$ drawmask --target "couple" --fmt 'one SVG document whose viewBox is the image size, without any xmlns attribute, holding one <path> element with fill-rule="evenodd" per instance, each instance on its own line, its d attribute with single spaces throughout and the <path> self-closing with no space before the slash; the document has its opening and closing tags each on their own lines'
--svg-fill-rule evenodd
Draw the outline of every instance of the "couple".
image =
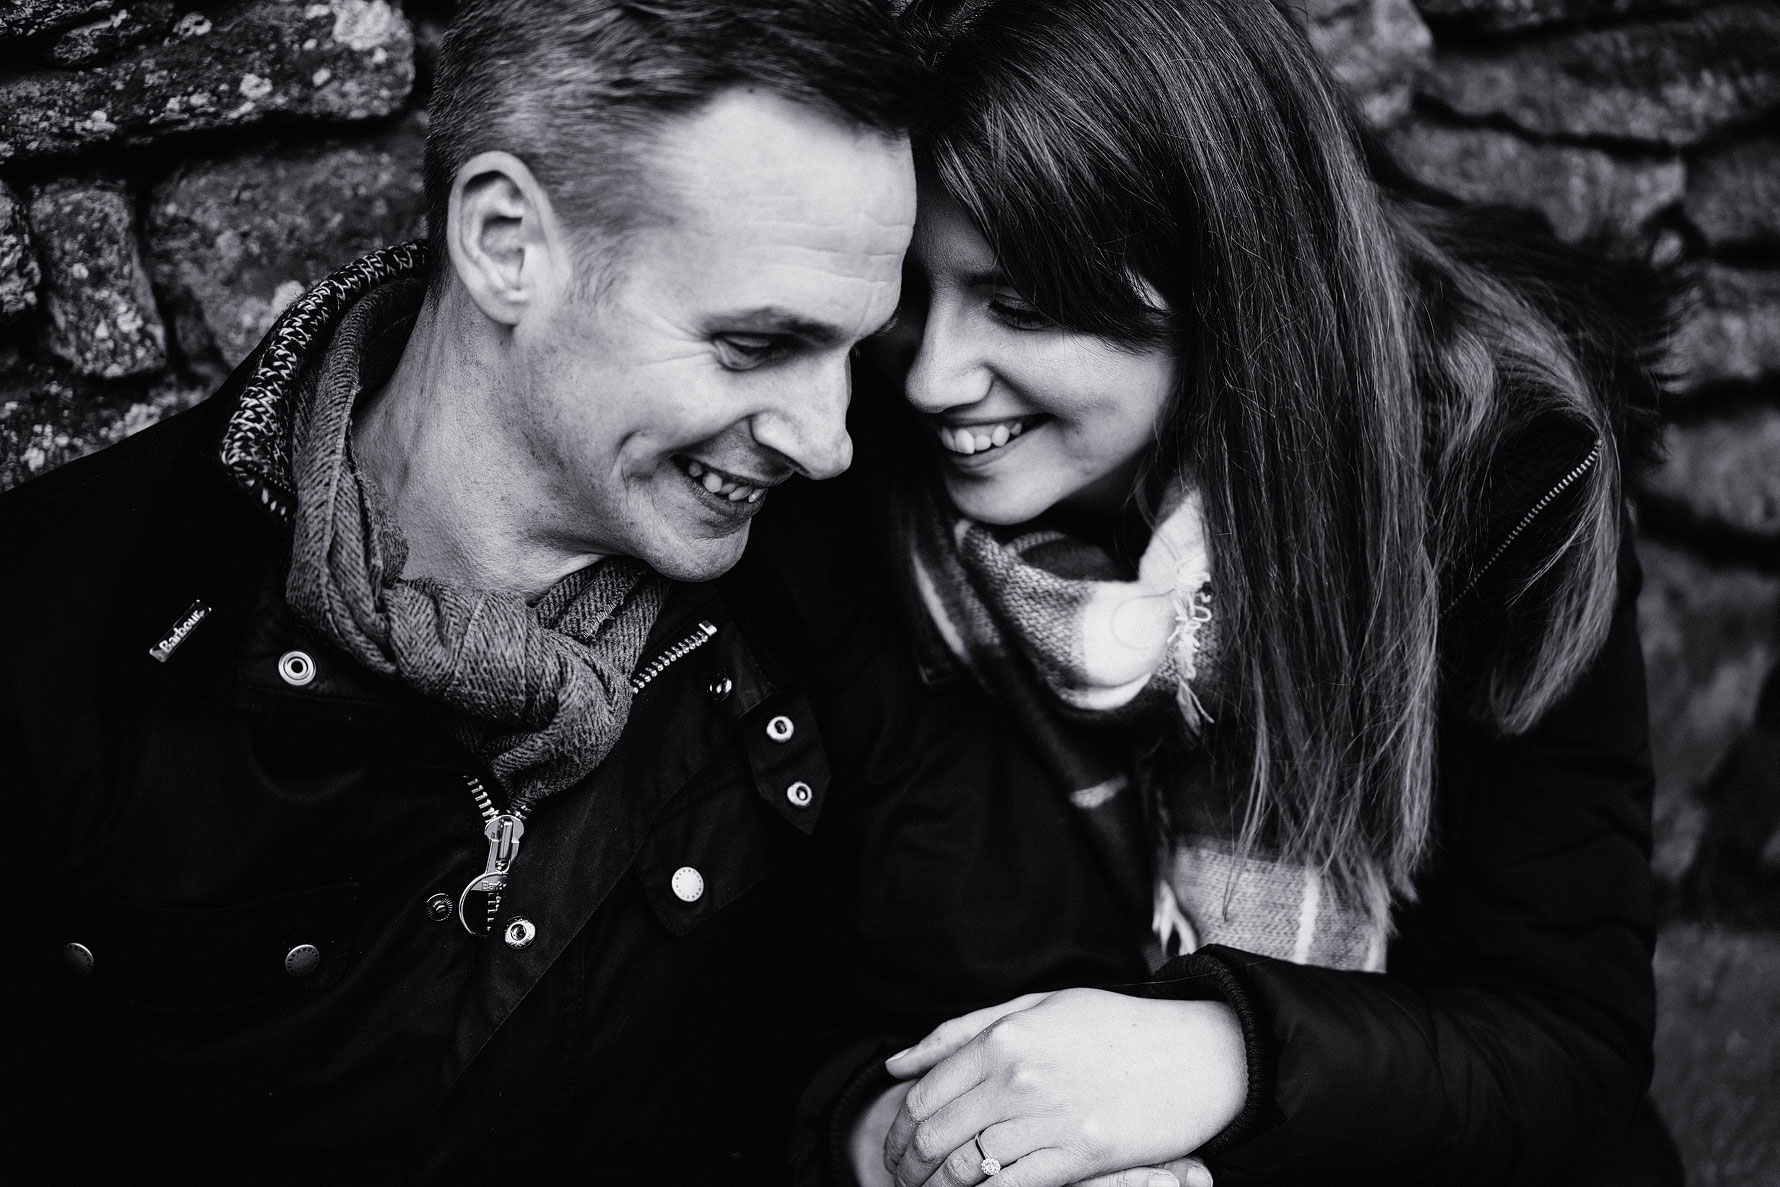
<svg viewBox="0 0 1780 1187">
<path fill-rule="evenodd" d="M 430 239 L 362 258 L 311 289 L 206 404 L 0 499 L 5 649 L 0 714 L 14 804 L 9 1159 L 94 1173 L 177 1166 L 196 1177 L 443 1182 L 565 1174 L 600 1183 L 1072 1184 L 1678 1181 L 1671 1151 L 1646 1101 L 1653 1012 L 1646 722 L 1622 484 L 1656 388 L 1642 361 L 1662 302 L 1627 308 L 1642 275 L 1575 256 L 1518 220 L 1462 213 L 1410 188 L 1365 136 L 1285 11 L 1263 0 L 919 1 L 895 17 L 873 0 L 465 0 L 440 52 L 427 140 Z"/>
</svg>

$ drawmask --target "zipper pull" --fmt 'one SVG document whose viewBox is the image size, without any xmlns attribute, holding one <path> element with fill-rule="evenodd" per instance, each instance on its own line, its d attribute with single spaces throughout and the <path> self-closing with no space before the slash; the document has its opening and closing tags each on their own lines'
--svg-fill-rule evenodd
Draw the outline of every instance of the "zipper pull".
<svg viewBox="0 0 1780 1187">
<path fill-rule="evenodd" d="M 517 854 L 525 830 L 523 821 L 518 815 L 503 813 L 495 816 L 486 823 L 484 833 L 489 842 L 489 849 L 483 875 L 500 874 L 504 885 L 505 876 Z"/>
<path fill-rule="evenodd" d="M 457 912 L 460 924 L 472 935 L 483 936 L 492 931 L 494 919 L 499 909 L 500 893 L 505 887 L 510 869 L 517 855 L 525 829 L 523 819 L 516 814 L 500 813 L 487 820 L 484 831 L 489 845 L 484 871 L 469 881 L 459 895 Z M 486 927 L 479 932 L 469 924 L 465 912 L 469 897 L 473 892 L 486 895 Z"/>
</svg>

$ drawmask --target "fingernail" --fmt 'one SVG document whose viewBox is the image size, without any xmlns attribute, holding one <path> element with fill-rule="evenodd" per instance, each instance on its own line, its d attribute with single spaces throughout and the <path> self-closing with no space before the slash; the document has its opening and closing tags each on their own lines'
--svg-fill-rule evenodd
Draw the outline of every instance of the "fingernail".
<svg viewBox="0 0 1780 1187">
<path fill-rule="evenodd" d="M 1202 1164 L 1193 1164 L 1187 1169 L 1186 1182 L 1187 1187 L 1213 1187 L 1213 1177 L 1210 1171 Z"/>
<path fill-rule="evenodd" d="M 1146 1187 L 1180 1187 L 1179 1182 L 1173 1174 L 1163 1171 L 1154 1171 L 1148 1177 Z"/>
<path fill-rule="evenodd" d="M 910 1055 L 916 1048 L 910 1047 L 901 1050 L 887 1057 L 886 1063 L 893 1062 L 904 1058 Z"/>
</svg>

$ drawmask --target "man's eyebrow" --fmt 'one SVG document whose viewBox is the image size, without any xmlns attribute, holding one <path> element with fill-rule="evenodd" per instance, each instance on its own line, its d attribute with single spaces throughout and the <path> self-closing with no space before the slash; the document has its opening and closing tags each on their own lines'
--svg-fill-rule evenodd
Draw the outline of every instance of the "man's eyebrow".
<svg viewBox="0 0 1780 1187">
<path fill-rule="evenodd" d="M 852 336 L 839 326 L 813 319 L 778 306 L 762 306 L 723 315 L 718 320 L 724 330 L 791 335 L 815 346 L 825 346 L 848 340 Z M 866 335 L 870 336 L 884 332 L 895 324 L 897 315 L 893 314 L 884 323 Z"/>
<path fill-rule="evenodd" d="M 762 306 L 722 315 L 719 320 L 724 329 L 731 331 L 784 334 L 799 338 L 813 345 L 827 345 L 844 339 L 848 336 L 839 326 L 819 321 L 777 306 Z"/>
</svg>

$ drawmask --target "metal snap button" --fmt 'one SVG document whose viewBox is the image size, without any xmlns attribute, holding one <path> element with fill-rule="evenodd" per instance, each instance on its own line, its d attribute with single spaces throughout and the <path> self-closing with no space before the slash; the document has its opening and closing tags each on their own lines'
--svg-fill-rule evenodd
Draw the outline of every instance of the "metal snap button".
<svg viewBox="0 0 1780 1187">
<path fill-rule="evenodd" d="M 711 678 L 707 688 L 708 695 L 713 702 L 723 702 L 733 691 L 733 681 L 727 673 L 719 672 Z"/>
<path fill-rule="evenodd" d="M 809 807 L 813 799 L 813 790 L 808 783 L 801 781 L 795 781 L 788 786 L 785 793 L 787 799 L 794 807 L 801 808 Z"/>
<path fill-rule="evenodd" d="M 515 950 L 522 950 L 530 946 L 536 938 L 537 928 L 530 920 L 520 916 L 515 916 L 508 920 L 503 935 L 504 940 L 508 947 Z"/>
<path fill-rule="evenodd" d="M 311 683 L 316 677 L 316 666 L 312 658 L 306 652 L 299 650 L 291 650 L 283 654 L 278 661 L 278 673 L 287 684 L 294 687 L 302 687 Z"/>
<path fill-rule="evenodd" d="M 784 715 L 777 715 L 769 720 L 766 727 L 766 735 L 771 741 L 782 743 L 791 739 L 795 732 L 795 726 L 791 719 Z"/>
<path fill-rule="evenodd" d="M 290 948 L 284 959 L 284 970 L 292 977 L 305 977 L 316 971 L 320 964 L 321 956 L 319 949 L 311 944 L 301 944 Z"/>
<path fill-rule="evenodd" d="M 443 893 L 436 893 L 428 898 L 426 902 L 426 912 L 430 920 L 437 922 L 445 921 L 451 916 L 453 908 L 453 901 L 451 897 Z"/>
<path fill-rule="evenodd" d="M 703 876 L 695 867 L 683 866 L 676 870 L 671 878 L 671 887 L 675 895 L 682 901 L 690 904 L 696 902 L 702 897 L 705 888 Z"/>
<path fill-rule="evenodd" d="M 63 959 L 72 972 L 83 975 L 92 973 L 94 965 L 94 957 L 92 952 L 86 945 L 76 942 L 70 942 L 63 947 Z"/>
</svg>

